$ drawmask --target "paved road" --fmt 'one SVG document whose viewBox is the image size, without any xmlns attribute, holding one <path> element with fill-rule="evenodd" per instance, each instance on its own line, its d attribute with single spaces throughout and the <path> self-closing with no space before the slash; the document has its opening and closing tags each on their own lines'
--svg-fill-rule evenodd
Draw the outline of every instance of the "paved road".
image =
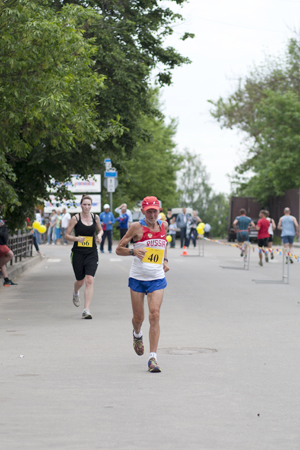
<svg viewBox="0 0 300 450">
<path fill-rule="evenodd" d="M 107 253 L 101 256 L 95 283 L 95 293 L 92 305 L 93 320 L 81 320 L 81 309 L 74 307 L 71 300 L 73 275 L 69 262 L 69 246 L 42 247 L 49 258 L 22 275 L 16 288 L 0 288 L 1 345 L 0 406 L 0 449 L 42 450 L 46 449 L 77 450 L 111 449 L 126 450 L 162 449 L 215 450 L 299 450 L 299 408 L 300 300 L 300 263 L 291 266 L 290 285 L 256 284 L 251 279 L 281 279 L 281 264 L 278 258 L 262 268 L 257 265 L 257 253 L 249 271 L 224 269 L 219 266 L 242 266 L 237 249 L 208 242 L 205 248 L 205 257 L 180 257 L 181 249 L 169 250 L 170 269 L 161 320 L 162 331 L 158 355 L 162 374 L 147 373 L 147 355 L 139 358 L 132 349 L 131 311 L 127 281 L 131 259 Z M 142 329 L 147 337 L 148 323 Z"/>
</svg>

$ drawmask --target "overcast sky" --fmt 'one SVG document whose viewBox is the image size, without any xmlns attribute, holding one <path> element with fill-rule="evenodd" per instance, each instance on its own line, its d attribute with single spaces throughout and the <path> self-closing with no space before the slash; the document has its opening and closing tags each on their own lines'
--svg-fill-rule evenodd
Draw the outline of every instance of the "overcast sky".
<svg viewBox="0 0 300 450">
<path fill-rule="evenodd" d="M 172 45 L 184 55 L 191 59 L 192 64 L 176 69 L 173 75 L 173 85 L 163 89 L 162 98 L 165 116 L 178 118 L 179 123 L 176 139 L 179 151 L 186 147 L 201 154 L 204 163 L 211 176 L 211 182 L 216 192 L 230 192 L 230 186 L 227 174 L 232 173 L 235 165 L 241 160 L 238 150 L 243 137 L 235 131 L 221 130 L 219 124 L 213 120 L 209 113 L 211 106 L 207 101 L 208 99 L 217 100 L 220 96 L 225 97 L 232 93 L 239 77 L 248 73 L 253 65 L 262 62 L 265 54 L 277 55 L 284 52 L 288 38 L 293 37 L 293 30 L 300 30 L 300 0 L 190 0 L 189 4 L 179 10 L 187 20 L 175 29 L 174 35 L 166 43 Z M 179 37 L 184 31 L 195 33 L 196 37 L 192 40 L 180 41 Z M 170 2 L 164 2 L 168 7 Z"/>
</svg>

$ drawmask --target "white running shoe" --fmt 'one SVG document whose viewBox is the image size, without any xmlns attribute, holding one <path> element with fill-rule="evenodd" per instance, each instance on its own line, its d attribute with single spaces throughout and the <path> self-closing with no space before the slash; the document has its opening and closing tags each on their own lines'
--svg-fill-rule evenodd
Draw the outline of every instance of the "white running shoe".
<svg viewBox="0 0 300 450">
<path fill-rule="evenodd" d="M 81 306 L 80 305 L 80 301 L 79 292 L 78 295 L 75 295 L 74 291 L 73 294 L 73 304 L 77 307 Z"/>
<path fill-rule="evenodd" d="M 84 309 L 82 315 L 82 319 L 92 319 L 92 316 L 89 309 Z"/>
</svg>

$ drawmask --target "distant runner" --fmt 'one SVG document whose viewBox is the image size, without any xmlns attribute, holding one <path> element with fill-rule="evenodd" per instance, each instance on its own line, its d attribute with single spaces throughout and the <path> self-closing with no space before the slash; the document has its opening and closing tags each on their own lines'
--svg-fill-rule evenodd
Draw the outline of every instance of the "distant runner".
<svg viewBox="0 0 300 450">
<path fill-rule="evenodd" d="M 289 249 L 289 253 L 292 253 L 293 247 L 294 237 L 299 235 L 299 226 L 297 221 L 295 217 L 291 215 L 290 208 L 286 207 L 284 210 L 284 216 L 281 217 L 278 224 L 278 228 L 281 232 L 282 242 L 285 249 Z M 293 260 L 290 256 L 290 262 L 293 263 Z M 286 258 L 286 262 L 288 262 L 288 255 Z"/>
<path fill-rule="evenodd" d="M 268 231 L 269 232 L 268 247 L 271 254 L 271 260 L 275 259 L 274 258 L 273 244 L 274 230 L 276 229 L 276 225 L 274 219 L 270 218 L 269 215 L 269 211 L 265 210 L 267 219 L 269 222 L 270 223 Z"/>
<path fill-rule="evenodd" d="M 130 272 L 128 285 L 130 289 L 133 314 L 133 345 L 135 352 L 139 355 L 144 355 L 143 335 L 141 328 L 144 318 L 144 296 L 147 295 L 149 314 L 150 328 L 149 332 L 150 348 L 150 353 L 148 363 L 148 370 L 151 372 L 162 372 L 157 362 L 157 351 L 160 332 L 159 320 L 160 316 L 160 309 L 163 299 L 164 289 L 167 285 L 165 274 L 169 269 L 168 265 L 166 241 L 166 232 L 167 222 L 158 221 L 159 207 L 159 200 L 155 197 L 150 196 L 143 199 L 141 212 L 145 215 L 145 218 L 132 225 L 117 247 L 116 253 L 121 256 L 133 256 L 133 260 Z M 133 249 L 125 248 L 133 238 Z"/>
<path fill-rule="evenodd" d="M 268 262 L 268 241 L 270 236 L 268 231 L 269 229 L 270 223 L 267 219 L 267 213 L 265 210 L 261 210 L 259 214 L 260 219 L 257 223 L 256 228 L 258 230 L 257 241 L 258 239 L 259 255 L 259 265 L 263 267 L 263 261 L 262 263 L 263 256 L 263 252 L 262 247 L 264 247 L 265 255 L 265 261 Z"/>
<path fill-rule="evenodd" d="M 240 245 L 241 253 L 241 257 L 245 256 L 244 257 L 245 261 L 247 258 L 247 247 L 244 242 L 249 242 L 249 228 L 255 228 L 255 225 L 251 218 L 246 216 L 246 210 L 243 208 L 239 210 L 240 216 L 237 216 L 233 223 L 233 226 L 237 235 L 237 240 Z"/>
<path fill-rule="evenodd" d="M 73 303 L 76 307 L 80 306 L 79 290 L 85 283 L 86 285 L 84 296 L 84 307 L 82 315 L 82 319 L 93 319 L 89 310 L 93 294 L 94 277 L 98 266 L 98 256 L 96 244 L 101 242 L 103 232 L 101 226 L 100 221 L 98 216 L 90 213 L 92 205 L 92 198 L 83 194 L 81 202 L 82 213 L 74 216 L 70 221 L 65 236 L 68 241 L 75 242 L 71 251 L 71 261 L 76 279 L 74 286 L 73 299 Z M 74 228 L 75 236 L 71 235 Z M 96 236 L 96 230 L 98 233 Z"/>
</svg>

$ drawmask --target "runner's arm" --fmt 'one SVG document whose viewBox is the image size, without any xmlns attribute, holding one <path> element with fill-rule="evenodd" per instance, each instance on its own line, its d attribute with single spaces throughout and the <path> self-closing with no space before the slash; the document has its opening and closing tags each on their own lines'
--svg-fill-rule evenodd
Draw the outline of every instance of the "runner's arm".
<svg viewBox="0 0 300 450">
<path fill-rule="evenodd" d="M 248 228 L 256 228 L 256 227 L 253 221 L 251 221 Z"/>
<path fill-rule="evenodd" d="M 166 272 L 170 270 L 169 267 L 167 257 L 167 245 L 165 248 L 164 258 L 163 265 L 164 272 Z"/>
<path fill-rule="evenodd" d="M 98 232 L 96 239 L 97 243 L 101 243 L 102 239 L 103 232 L 100 221 L 99 216 L 95 216 L 96 223 L 96 227 Z"/>
<path fill-rule="evenodd" d="M 278 225 L 277 229 L 278 228 L 280 230 L 282 230 L 282 219 L 280 218 Z"/>
<path fill-rule="evenodd" d="M 275 230 L 276 229 L 276 225 L 274 219 L 270 219 L 272 220 L 272 229 Z"/>
<path fill-rule="evenodd" d="M 139 234 L 137 233 L 141 230 L 141 226 L 140 223 L 134 223 L 128 230 L 124 237 L 121 240 L 118 245 L 116 249 L 116 254 L 122 256 L 131 256 L 130 253 L 130 249 L 125 246 L 130 243 L 131 239 L 132 239 Z M 143 248 L 133 249 L 133 254 L 142 260 L 146 254 L 146 250 Z"/>
<path fill-rule="evenodd" d="M 167 221 L 163 221 L 164 226 L 166 233 L 168 231 L 169 227 L 169 226 Z"/>
<path fill-rule="evenodd" d="M 71 234 L 77 222 L 77 220 L 74 215 L 74 217 L 72 217 L 70 221 L 67 229 L 65 235 L 65 239 L 72 242 L 78 242 L 83 243 L 85 239 L 84 235 L 79 237 L 73 236 Z"/>
<path fill-rule="evenodd" d="M 294 227 L 295 225 L 296 237 L 299 233 L 299 226 L 297 221 L 295 217 L 293 217 Z"/>
</svg>

